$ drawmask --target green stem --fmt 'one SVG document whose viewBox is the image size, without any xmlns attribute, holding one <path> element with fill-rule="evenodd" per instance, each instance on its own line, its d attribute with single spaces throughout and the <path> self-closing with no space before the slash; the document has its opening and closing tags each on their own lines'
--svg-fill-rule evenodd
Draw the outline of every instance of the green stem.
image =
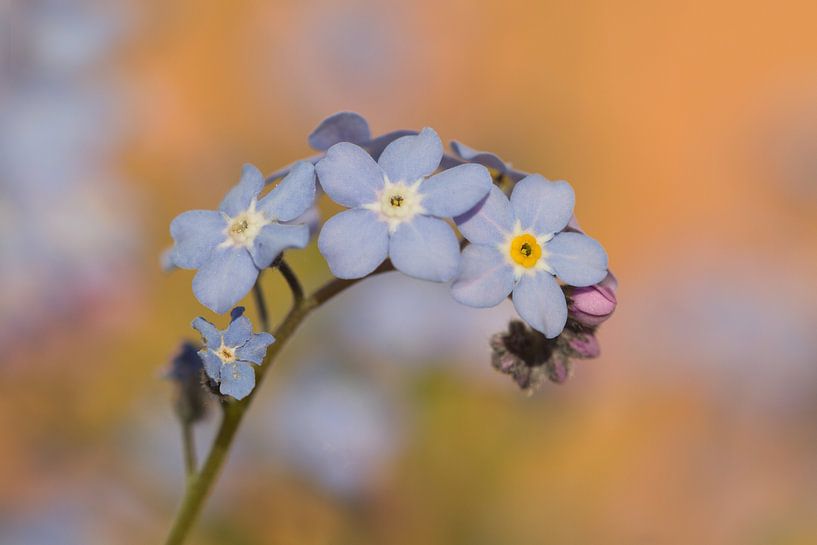
<svg viewBox="0 0 817 545">
<path fill-rule="evenodd" d="M 181 422 L 182 430 L 183 448 L 186 476 L 189 481 L 195 474 L 197 467 L 195 447 L 195 443 L 193 433 L 193 427 L 192 423 L 188 421 Z"/>
<path fill-rule="evenodd" d="M 307 298 L 298 298 L 294 289 L 295 302 L 284 320 L 274 333 L 276 341 L 269 349 L 262 365 L 256 369 L 256 387 L 250 395 L 240 401 L 227 400 L 222 402 L 224 414 L 221 425 L 210 452 L 200 472 L 189 478 L 182 503 L 176 515 L 165 545 L 181 545 L 199 514 L 206 498 L 214 483 L 229 450 L 239 425 L 256 394 L 261 383 L 272 363 L 302 322 L 312 311 L 362 279 L 345 280 L 335 279 L 324 285 Z M 372 273 L 372 275 L 393 270 L 391 263 L 386 263 Z M 292 277 L 297 279 L 290 269 L 286 267 Z"/>
<path fill-rule="evenodd" d="M 214 441 L 213 446 L 201 471 L 188 480 L 184 500 L 176 516 L 175 521 L 166 541 L 166 545 L 182 544 L 203 505 L 203 501 L 212 485 L 225 459 L 241 419 L 242 413 L 236 403 L 224 403 L 224 414 L 219 431 Z"/>
</svg>

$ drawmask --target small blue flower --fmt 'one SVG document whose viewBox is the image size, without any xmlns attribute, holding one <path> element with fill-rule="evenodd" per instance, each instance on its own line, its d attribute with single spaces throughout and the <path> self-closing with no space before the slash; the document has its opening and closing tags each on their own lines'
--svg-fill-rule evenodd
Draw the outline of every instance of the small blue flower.
<svg viewBox="0 0 817 545">
<path fill-rule="evenodd" d="M 206 346 L 197 353 L 203 362 L 206 375 L 220 385 L 220 392 L 239 400 L 249 395 L 255 385 L 255 374 L 251 364 L 261 365 L 268 348 L 275 340 L 268 332 L 253 334 L 251 321 L 243 315 L 244 307 L 237 307 L 231 312 L 232 320 L 227 329 L 222 331 L 218 330 L 213 324 L 201 317 L 196 318 L 191 324 L 202 336 Z"/>
<path fill-rule="evenodd" d="M 452 286 L 452 294 L 457 301 L 473 307 L 493 307 L 513 292 L 513 303 L 518 313 L 532 327 L 550 338 L 558 336 L 565 326 L 568 310 L 564 294 L 555 276 L 568 285 L 579 287 L 590 286 L 604 279 L 607 273 L 607 255 L 599 243 L 584 234 L 564 231 L 572 215 L 575 201 L 573 189 L 566 181 L 552 182 L 535 173 L 517 183 L 509 200 L 496 186 L 481 205 L 455 220 L 464 236 L 472 243 L 463 252 L 463 262 L 460 274 Z"/>
<path fill-rule="evenodd" d="M 474 164 L 461 165 L 429 177 L 437 169 L 443 154 L 442 142 L 434 131 L 427 127 L 418 134 L 400 137 L 386 147 L 377 162 L 360 146 L 346 142 L 333 145 L 316 167 L 321 186 L 333 200 L 351 209 L 337 214 L 326 222 L 319 236 L 318 246 L 334 275 L 340 278 L 359 278 L 373 272 L 388 256 L 396 268 L 407 275 L 426 280 L 447 281 L 455 276 L 459 266 L 459 244 L 453 229 L 442 219 L 466 213 L 485 197 L 492 185 L 490 174 L 483 166 Z"/>
<path fill-rule="evenodd" d="M 178 216 L 171 222 L 170 231 L 175 243 L 170 261 L 180 268 L 199 269 L 193 280 L 193 290 L 197 298 L 205 307 L 223 314 L 248 293 L 256 281 L 260 270 L 270 266 L 277 255 L 287 248 L 304 248 L 309 240 L 309 228 L 305 225 L 284 224 L 303 214 L 314 202 L 316 188 L 314 166 L 307 161 L 296 164 L 282 181 L 259 201 L 258 196 L 265 184 L 264 176 L 253 165 L 245 165 L 240 181 L 224 198 L 218 211 L 192 210 Z"/>
</svg>

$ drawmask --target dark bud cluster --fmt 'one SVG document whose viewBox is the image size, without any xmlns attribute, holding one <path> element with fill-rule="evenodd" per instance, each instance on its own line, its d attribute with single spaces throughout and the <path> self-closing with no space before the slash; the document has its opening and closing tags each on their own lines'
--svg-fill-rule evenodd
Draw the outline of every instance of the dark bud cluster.
<svg viewBox="0 0 817 545">
<path fill-rule="evenodd" d="M 596 358 L 599 354 L 599 347 L 594 334 L 594 328 L 586 326 L 570 318 L 560 335 L 550 340 L 521 321 L 513 320 L 509 323 L 507 331 L 496 333 L 489 339 L 492 350 L 492 366 L 503 374 L 509 375 L 520 388 L 530 394 L 537 389 L 547 380 L 559 384 L 564 382 L 572 375 L 572 360 Z"/>
</svg>

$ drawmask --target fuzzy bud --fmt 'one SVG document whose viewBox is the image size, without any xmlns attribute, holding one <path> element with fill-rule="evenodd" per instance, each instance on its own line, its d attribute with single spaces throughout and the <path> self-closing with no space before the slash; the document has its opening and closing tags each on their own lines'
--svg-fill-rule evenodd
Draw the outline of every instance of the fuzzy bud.
<svg viewBox="0 0 817 545">
<path fill-rule="evenodd" d="M 181 421 L 188 423 L 193 423 L 204 418 L 207 412 L 207 395 L 202 385 L 203 369 L 203 364 L 197 352 L 199 347 L 190 342 L 184 342 L 177 354 L 173 359 L 170 367 L 165 376 L 174 382 L 176 389 L 174 403 L 174 408 Z"/>
</svg>

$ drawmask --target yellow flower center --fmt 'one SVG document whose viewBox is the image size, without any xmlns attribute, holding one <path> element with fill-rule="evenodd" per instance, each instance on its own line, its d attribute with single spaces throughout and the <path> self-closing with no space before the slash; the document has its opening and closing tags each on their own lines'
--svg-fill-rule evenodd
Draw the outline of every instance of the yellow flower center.
<svg viewBox="0 0 817 545">
<path fill-rule="evenodd" d="M 521 234 L 512 239 L 510 247 L 510 256 L 514 262 L 526 268 L 530 268 L 534 267 L 542 255 L 542 249 L 535 237 L 529 234 Z"/>
</svg>

